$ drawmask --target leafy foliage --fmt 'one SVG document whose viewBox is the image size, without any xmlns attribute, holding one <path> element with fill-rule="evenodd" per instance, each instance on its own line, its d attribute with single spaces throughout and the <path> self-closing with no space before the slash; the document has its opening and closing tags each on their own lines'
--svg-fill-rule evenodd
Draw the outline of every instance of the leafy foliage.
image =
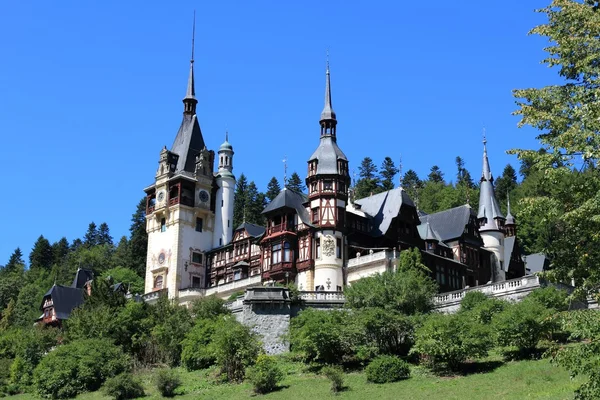
<svg viewBox="0 0 600 400">
<path fill-rule="evenodd" d="M 361 279 L 345 289 L 347 305 L 352 308 L 380 308 L 390 310 L 395 310 L 408 315 L 428 312 L 431 308 L 434 295 L 437 291 L 437 285 L 431 278 L 424 273 L 424 266 L 420 263 L 420 259 L 413 252 L 407 253 L 402 252 L 406 255 L 401 255 L 401 265 L 398 272 L 386 272 Z"/>
<path fill-rule="evenodd" d="M 246 368 L 254 363 L 261 349 L 259 340 L 257 338 L 256 334 L 251 331 L 249 327 L 243 325 L 238 322 L 232 317 L 227 317 L 218 320 L 215 330 L 213 344 L 215 351 L 217 363 L 230 382 L 239 382 L 243 380 Z"/>
<path fill-rule="evenodd" d="M 374 383 L 387 383 L 409 378 L 410 374 L 410 369 L 408 364 L 398 357 L 389 355 L 383 355 L 374 359 L 367 367 L 365 371 L 366 372 L 367 380 Z"/>
<path fill-rule="evenodd" d="M 217 358 L 216 351 L 213 344 L 213 337 L 217 325 L 217 321 L 212 319 L 199 319 L 192 329 L 186 334 L 185 338 L 182 342 L 182 364 L 189 370 L 203 369 L 215 364 Z"/>
<path fill-rule="evenodd" d="M 322 368 L 321 373 L 327 378 L 331 381 L 331 389 L 332 393 L 336 394 L 344 389 L 344 373 L 341 367 L 337 366 L 333 366 L 329 365 Z"/>
<path fill-rule="evenodd" d="M 415 324 L 413 319 L 396 311 L 377 308 L 368 308 L 355 311 L 353 315 L 357 324 L 362 328 L 365 336 L 366 342 L 376 349 L 377 354 L 390 354 L 402 356 L 407 356 L 414 343 L 414 338 Z"/>
<path fill-rule="evenodd" d="M 155 383 L 158 390 L 160 394 L 164 397 L 175 397 L 175 391 L 181 384 L 181 379 L 179 375 L 176 370 L 169 368 L 163 368 L 158 370 L 155 376 Z"/>
<path fill-rule="evenodd" d="M 276 389 L 278 384 L 283 378 L 283 373 L 281 369 L 278 365 L 277 361 L 274 357 L 266 355 L 259 355 L 254 366 L 249 367 L 246 372 L 246 377 L 252 384 L 255 392 L 261 394 L 268 393 Z"/>
<path fill-rule="evenodd" d="M 546 286 L 548 287 L 540 288 L 536 289 L 528 295 L 528 300 L 536 301 L 542 305 L 546 308 L 555 310 L 556 311 L 564 311 L 568 310 L 569 306 L 569 295 L 566 290 L 559 289 L 554 286 Z"/>
<path fill-rule="evenodd" d="M 139 398 L 145 395 L 143 385 L 129 373 L 122 373 L 107 380 L 104 386 L 104 390 L 107 396 L 109 396 L 116 400 L 123 400 Z"/>
<path fill-rule="evenodd" d="M 503 346 L 502 351 L 507 356 L 511 356 L 516 349 L 518 357 L 526 357 L 533 354 L 539 341 L 546 335 L 552 331 L 555 327 L 550 318 L 551 311 L 536 301 L 527 299 L 518 303 L 512 304 L 505 307 L 504 311 L 494 316 L 492 320 L 498 345 Z"/>
<path fill-rule="evenodd" d="M 116 346 L 106 339 L 88 339 L 76 341 L 60 346 L 45 356 L 34 370 L 34 383 L 40 396 L 48 398 L 66 398 L 73 397 L 84 391 L 93 391 L 98 389 L 106 379 L 128 370 L 130 366 L 128 357 Z"/>
<path fill-rule="evenodd" d="M 468 291 L 465 295 L 461 301 L 461 306 L 460 311 L 468 311 L 473 309 L 481 303 L 487 300 L 489 298 L 485 294 L 479 291 Z"/>
<path fill-rule="evenodd" d="M 415 337 L 415 344 L 411 352 L 419 356 L 424 364 L 437 371 L 448 369 L 452 371 L 458 370 L 461 365 L 466 359 L 486 356 L 488 351 L 492 347 L 492 342 L 484 326 L 474 322 L 462 314 L 447 315 L 441 314 L 431 314 L 426 320 L 423 325 L 416 330 Z"/>
</svg>

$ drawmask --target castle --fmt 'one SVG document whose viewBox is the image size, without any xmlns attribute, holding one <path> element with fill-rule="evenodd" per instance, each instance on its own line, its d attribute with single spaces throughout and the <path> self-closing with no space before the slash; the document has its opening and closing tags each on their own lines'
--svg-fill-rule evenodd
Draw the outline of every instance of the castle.
<svg viewBox="0 0 600 400">
<path fill-rule="evenodd" d="M 165 147 L 161 150 L 154 183 L 144 189 L 147 196 L 146 214 L 148 239 L 145 297 L 148 301 L 165 291 L 169 297 L 187 301 L 210 293 L 224 297 L 248 287 L 292 282 L 302 291 L 338 292 L 360 278 L 395 268 L 400 251 L 415 247 L 421 249 L 423 261 L 443 292 L 524 276 L 525 269 L 517 239 L 517 225 L 508 205 L 508 215 L 503 215 L 495 195 L 485 139 L 484 143 L 479 208 L 476 212 L 468 204 L 429 215 L 419 211 L 402 187 L 361 199 L 351 199 L 350 190 L 349 161 L 338 144 L 337 117 L 332 105 L 330 68 L 327 63 L 324 107 L 320 116 L 319 140 L 315 152 L 307 159 L 306 194 L 284 188 L 263 211 L 267 223 L 265 227 L 247 223 L 232 227 L 235 180 L 233 173 L 233 147 L 226 139 L 216 153 L 206 147 L 196 113 L 193 60 L 192 56 L 181 125 L 170 150 Z"/>
</svg>

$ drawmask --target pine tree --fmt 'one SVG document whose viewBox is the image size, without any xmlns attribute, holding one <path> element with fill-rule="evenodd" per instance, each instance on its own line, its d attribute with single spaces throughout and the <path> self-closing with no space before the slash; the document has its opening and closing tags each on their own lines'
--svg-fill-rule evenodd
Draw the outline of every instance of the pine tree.
<svg viewBox="0 0 600 400">
<path fill-rule="evenodd" d="M 73 252 L 77 251 L 79 248 L 83 246 L 83 243 L 81 239 L 79 238 L 77 238 L 73 240 L 73 241 L 70 248 L 70 251 Z"/>
<path fill-rule="evenodd" d="M 139 276 L 143 277 L 145 276 L 148 240 L 146 229 L 146 197 L 143 197 L 139 202 L 131 219 L 131 224 L 129 229 L 130 235 L 128 246 L 128 259 L 127 266 L 135 271 Z"/>
<path fill-rule="evenodd" d="M 509 164 L 507 164 L 504 169 L 502 175 L 495 181 L 496 191 L 497 198 L 503 203 L 505 202 L 507 197 L 517 186 L 517 177 L 515 169 Z"/>
<path fill-rule="evenodd" d="M 465 185 L 470 188 L 474 186 L 473 181 L 470 174 L 464 166 L 464 160 L 459 156 L 456 157 L 457 173 L 457 178 L 456 185 Z"/>
<path fill-rule="evenodd" d="M 122 267 L 126 268 L 131 269 L 130 264 L 131 258 L 129 257 L 130 251 L 129 246 L 129 242 L 126 236 L 122 236 L 114 251 L 112 255 L 112 264 L 118 267 Z"/>
<path fill-rule="evenodd" d="M 306 188 L 302 180 L 299 175 L 295 172 L 294 171 L 289 179 L 288 179 L 286 184 L 286 188 L 294 191 L 299 193 L 303 193 L 307 189 Z"/>
<path fill-rule="evenodd" d="M 365 157 L 362 161 L 359 167 L 359 174 L 360 178 L 355 185 L 355 198 L 360 199 L 382 191 L 380 184 L 379 178 L 377 175 L 378 171 L 373 161 L 370 157 Z"/>
<path fill-rule="evenodd" d="M 30 254 L 30 269 L 34 270 L 37 269 L 43 269 L 50 270 L 52 266 L 53 260 L 52 248 L 48 240 L 41 235 L 37 240 Z"/>
<path fill-rule="evenodd" d="M 62 265 L 68 255 L 70 250 L 68 240 L 64 237 L 58 241 L 52 244 L 53 264 Z"/>
<path fill-rule="evenodd" d="M 264 194 L 259 192 L 254 182 L 252 180 L 248 185 L 246 193 L 246 198 L 245 202 L 246 206 L 246 222 L 247 222 L 259 225 L 264 225 L 264 216 L 261 214 L 266 205 L 266 198 Z"/>
<path fill-rule="evenodd" d="M 88 229 L 84 236 L 84 240 L 83 241 L 85 246 L 88 248 L 92 247 L 98 244 L 98 232 L 96 224 L 92 222 L 88 225 Z"/>
<path fill-rule="evenodd" d="M 394 182 L 394 177 L 398 174 L 399 170 L 395 165 L 393 161 L 390 157 L 385 157 L 380 170 L 382 191 L 386 191 L 391 190 L 395 187 Z"/>
<path fill-rule="evenodd" d="M 278 195 L 281 190 L 280 184 L 279 183 L 276 177 L 272 177 L 267 186 L 267 189 L 266 196 L 269 201 L 273 201 L 277 195 Z"/>
<path fill-rule="evenodd" d="M 432 182 L 439 183 L 443 183 L 444 181 L 443 175 L 444 177 L 444 175 L 440 169 L 439 166 L 435 165 L 431 167 L 430 172 L 428 176 L 428 180 Z"/>
<path fill-rule="evenodd" d="M 410 168 L 403 176 L 401 185 L 402 187 L 413 201 L 418 207 L 419 197 L 419 191 L 422 189 L 423 183 L 416 172 Z"/>
<path fill-rule="evenodd" d="M 9 272 L 11 272 L 17 270 L 19 266 L 24 266 L 25 264 L 22 252 L 18 246 L 11 255 L 9 259 L 7 264 L 5 266 L 4 271 Z"/>
<path fill-rule="evenodd" d="M 97 241 L 99 245 L 109 245 L 111 248 L 113 245 L 113 240 L 110 234 L 110 231 L 108 226 L 106 222 L 103 222 L 99 227 L 98 232 Z"/>
<path fill-rule="evenodd" d="M 246 176 L 242 173 L 237 181 L 236 185 L 236 189 L 234 197 L 234 206 L 233 223 L 234 229 L 238 227 L 244 220 L 244 216 L 245 212 L 248 187 L 248 182 Z"/>
</svg>

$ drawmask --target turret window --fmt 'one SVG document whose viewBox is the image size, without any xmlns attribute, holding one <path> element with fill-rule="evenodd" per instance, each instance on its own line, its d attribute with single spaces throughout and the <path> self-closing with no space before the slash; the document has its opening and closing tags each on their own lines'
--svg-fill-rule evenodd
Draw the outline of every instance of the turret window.
<svg viewBox="0 0 600 400">
<path fill-rule="evenodd" d="M 273 264 L 281 263 L 281 244 L 276 244 L 272 246 L 271 261 L 272 265 Z"/>
<path fill-rule="evenodd" d="M 195 230 L 198 232 L 202 232 L 203 230 L 203 219 L 198 217 L 196 219 L 196 225 Z"/>
<path fill-rule="evenodd" d="M 291 262 L 292 260 L 292 253 L 291 246 L 289 242 L 284 242 L 284 257 L 283 261 L 286 262 Z"/>
<path fill-rule="evenodd" d="M 323 190 L 326 191 L 333 191 L 333 181 L 331 180 L 324 180 L 323 183 Z"/>
<path fill-rule="evenodd" d="M 160 231 L 163 232 L 167 231 L 166 230 L 166 219 L 164 218 L 162 218 L 161 221 Z"/>
<path fill-rule="evenodd" d="M 202 254 L 197 252 L 192 252 L 192 263 L 198 264 L 202 264 Z"/>
<path fill-rule="evenodd" d="M 318 223 L 319 221 L 319 209 L 317 208 L 313 209 L 312 210 L 312 222 L 314 223 Z"/>
<path fill-rule="evenodd" d="M 321 258 L 321 253 L 320 240 L 318 237 L 315 241 L 316 254 L 316 258 L 319 259 Z"/>
<path fill-rule="evenodd" d="M 342 240 L 339 238 L 337 238 L 336 241 L 336 257 L 338 258 L 342 258 Z"/>
<path fill-rule="evenodd" d="M 154 288 L 157 289 L 162 289 L 163 285 L 163 276 L 161 275 L 156 277 L 154 283 Z"/>
</svg>

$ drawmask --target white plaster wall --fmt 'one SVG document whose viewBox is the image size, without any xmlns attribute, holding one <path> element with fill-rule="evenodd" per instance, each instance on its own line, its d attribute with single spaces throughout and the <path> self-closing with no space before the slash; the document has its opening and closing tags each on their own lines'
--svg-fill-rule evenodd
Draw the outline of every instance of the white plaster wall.
<svg viewBox="0 0 600 400">
<path fill-rule="evenodd" d="M 217 178 L 216 183 L 218 187 L 216 192 L 215 207 L 215 224 L 214 235 L 212 244 L 213 248 L 219 247 L 219 239 L 223 240 L 224 237 L 223 232 L 223 215 L 221 207 L 221 204 L 223 200 L 223 178 Z M 222 246 L 227 243 L 222 242 Z"/>
<path fill-rule="evenodd" d="M 379 274 L 384 273 L 387 269 L 387 265 L 388 259 L 384 260 L 381 260 L 381 262 L 367 267 L 358 269 L 348 270 L 348 276 L 347 280 L 349 285 L 358 280 L 365 277 L 372 276 L 379 273 Z"/>
<path fill-rule="evenodd" d="M 232 238 L 233 230 L 237 227 L 233 227 L 234 193 L 236 180 L 232 178 L 225 178 L 222 183 L 223 199 L 223 206 L 221 210 L 223 229 L 224 236 L 223 237 L 223 245 L 227 244 L 231 242 Z"/>
<path fill-rule="evenodd" d="M 343 277 L 342 270 L 344 262 L 342 258 L 338 258 L 336 257 L 337 251 L 335 247 L 332 256 L 325 256 L 324 245 L 324 239 L 330 236 L 333 240 L 336 247 L 337 245 L 336 238 L 343 239 L 343 235 L 339 232 L 328 230 L 329 231 L 317 232 L 315 240 L 320 240 L 321 253 L 321 257 L 315 259 L 315 267 L 313 287 L 305 290 L 315 290 L 315 286 L 323 286 L 326 291 L 337 291 L 337 286 L 343 287 Z M 327 278 L 330 282 L 329 290 L 327 287 Z M 340 255 L 344 256 L 344 252 L 342 250 Z"/>
<path fill-rule="evenodd" d="M 295 283 L 297 288 L 300 290 L 305 291 L 309 291 L 314 290 L 314 286 L 312 289 L 308 285 L 308 273 L 307 271 L 303 271 L 299 273 L 298 273 L 296 277 Z"/>
<path fill-rule="evenodd" d="M 505 280 L 505 271 L 506 267 L 504 263 L 504 233 L 497 231 L 486 231 L 481 233 L 481 237 L 484 243 L 484 248 L 494 253 L 495 257 L 496 255 L 495 260 L 492 260 L 492 264 L 494 269 L 494 281 Z"/>
</svg>

